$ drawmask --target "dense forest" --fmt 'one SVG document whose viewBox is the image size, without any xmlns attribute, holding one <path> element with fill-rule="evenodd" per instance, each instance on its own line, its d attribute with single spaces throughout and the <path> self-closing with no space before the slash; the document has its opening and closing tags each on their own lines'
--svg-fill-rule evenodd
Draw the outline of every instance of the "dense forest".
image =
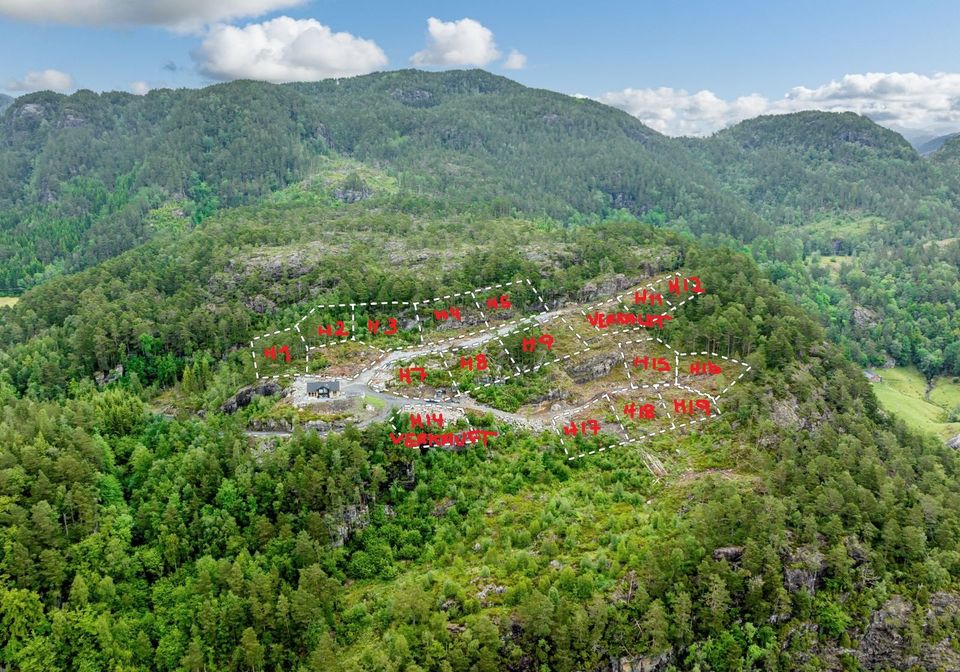
<svg viewBox="0 0 960 672">
<path fill-rule="evenodd" d="M 202 230 L 161 238 L 78 275 L 56 279 L 27 294 L 17 310 L 4 315 L 5 338 L 22 343 L 5 353 L 0 481 L 3 522 L 0 657 L 15 669 L 599 670 L 619 659 L 661 659 L 682 670 L 877 668 L 865 633 L 875 612 L 894 598 L 935 610 L 934 621 L 904 620 L 904 659 L 926 649 L 936 664 L 951 664 L 956 655 L 942 644 L 960 610 L 948 592 L 960 575 L 959 483 L 957 455 L 933 439 L 919 438 L 883 417 L 862 374 L 825 341 L 825 333 L 743 254 L 701 248 L 691 240 L 626 217 L 573 228 L 509 218 L 499 220 L 397 195 L 341 207 L 290 189 L 288 198 L 213 215 Z M 393 445 L 383 424 L 326 436 L 299 431 L 264 453 L 249 450 L 242 417 L 212 413 L 237 386 L 238 363 L 229 346 L 258 328 L 242 298 L 259 293 L 275 304 L 272 319 L 312 300 L 302 286 L 326 287 L 327 296 L 411 296 L 506 279 L 533 270 L 527 249 L 558 259 L 576 253 L 581 264 L 556 263 L 539 281 L 546 296 L 562 299 L 598 276 L 641 273 L 653 250 L 671 249 L 714 290 L 711 300 L 688 305 L 677 339 L 685 348 L 738 332 L 737 351 L 760 370 L 728 400 L 724 417 L 702 430 L 663 440 L 655 447 L 689 475 L 668 485 L 655 480 L 629 449 L 589 462 L 566 463 L 552 434 L 532 435 L 504 426 L 496 448 L 421 454 Z M 428 261 L 399 273 L 382 265 L 384 232 L 413 246 L 441 231 L 449 235 L 429 248 L 443 254 L 457 240 L 477 241 L 477 265 L 432 271 Z M 211 413 L 171 420 L 151 414 L 142 400 L 178 383 L 186 366 L 201 351 L 218 363 L 189 390 Z M 282 258 L 326 233 L 351 241 L 352 265 L 321 246 L 308 274 L 289 268 L 276 277 L 241 264 L 266 250 Z M 120 362 L 125 374 L 100 390 L 89 374 Z M 361 511 L 366 523 L 342 530 Z"/>
<path fill-rule="evenodd" d="M 919 365 L 926 374 L 959 373 L 960 137 L 922 159 L 900 137 L 856 115 L 810 113 L 752 120 L 703 140 L 666 139 L 620 111 L 476 72 L 403 72 L 286 86 L 239 82 L 194 91 L 22 96 L 0 116 L 0 284 L 28 290 L 0 314 L 0 670 L 317 670 L 432 672 L 513 670 L 519 672 L 945 670 L 960 669 L 960 456 L 937 438 L 917 434 L 880 408 L 860 365 L 892 360 Z M 321 433 L 295 423 L 288 437 L 252 438 L 250 421 L 273 402 L 261 399 L 232 414 L 224 406 L 254 376 L 246 345 L 254 335 L 289 324 L 318 302 L 409 300 L 529 277 L 550 307 L 579 301 L 591 288 L 680 269 L 701 278 L 709 293 L 680 307 L 668 338 L 682 351 L 710 350 L 719 342 L 753 369 L 722 401 L 723 414 L 709 423 L 652 440 L 644 446 L 668 466 L 658 477 L 629 445 L 585 460 L 566 461 L 556 433 L 524 430 L 486 414 L 475 421 L 501 433 L 490 446 L 418 452 L 393 443 L 390 422 Z M 529 401 L 539 390 L 505 384 L 501 392 Z"/>
</svg>

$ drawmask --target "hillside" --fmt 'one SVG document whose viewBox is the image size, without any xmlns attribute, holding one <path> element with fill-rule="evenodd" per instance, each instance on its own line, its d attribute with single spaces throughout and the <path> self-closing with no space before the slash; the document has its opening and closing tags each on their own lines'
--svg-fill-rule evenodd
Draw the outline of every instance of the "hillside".
<svg viewBox="0 0 960 672">
<path fill-rule="evenodd" d="M 952 138 L 957 137 L 960 133 L 950 133 L 950 134 L 939 136 L 925 142 L 916 148 L 921 155 L 928 155 L 933 153 L 940 149 L 946 142 Z"/>
<path fill-rule="evenodd" d="M 958 664 L 950 622 L 957 615 L 959 463 L 955 452 L 884 417 L 862 373 L 825 340 L 824 331 L 743 254 L 708 247 L 622 214 L 583 227 L 483 214 L 438 200 L 401 194 L 385 175 L 369 171 L 362 180 L 379 193 L 348 205 L 335 196 L 358 179 L 348 174 L 284 189 L 263 204 L 220 210 L 194 231 L 171 232 L 81 273 L 49 281 L 0 316 L 3 337 L 14 346 L 0 353 L 4 414 L 0 422 L 0 499 L 3 503 L 0 662 L 18 669 L 101 669 L 610 670 L 669 662 L 678 669 L 904 669 L 915 663 L 930 671 Z M 411 301 L 530 277 L 549 309 L 576 305 L 570 316 L 588 326 L 578 307 L 674 270 L 698 278 L 708 292 L 679 306 L 663 337 L 686 351 L 713 350 L 749 363 L 753 371 L 721 398 L 719 418 L 570 462 L 555 431 L 526 429 L 488 415 L 472 421 L 500 434 L 488 448 L 410 450 L 393 442 L 390 422 L 329 432 L 295 428 L 286 436 L 250 437 L 247 424 L 289 412 L 289 397 L 261 397 L 232 415 L 219 409 L 251 375 L 248 339 L 287 327 L 318 303 Z M 574 405 L 563 387 L 565 363 L 500 386 L 523 404 Z M 590 360 L 581 387 L 623 374 Z M 166 406 L 167 417 L 148 411 L 142 399 Z M 613 344 L 612 352 L 640 340 L 633 335 Z M 112 382 L 93 383 L 94 372 L 112 373 Z"/>
<path fill-rule="evenodd" d="M 420 72 L 400 71 L 309 84 L 273 85 L 241 81 L 195 90 L 156 90 L 145 96 L 81 91 L 69 97 L 46 93 L 23 96 L 0 118 L 0 286 L 17 290 L 110 258 L 158 235 L 198 227 L 216 209 L 256 202 L 337 162 L 386 174 L 403 194 L 440 196 L 447 203 L 481 213 L 543 215 L 566 224 L 590 223 L 621 209 L 654 224 L 693 233 L 738 249 L 746 244 L 763 269 L 821 319 L 831 338 L 863 366 L 916 365 L 928 376 L 960 373 L 960 352 L 951 349 L 958 325 L 956 242 L 960 235 L 960 173 L 951 141 L 924 161 L 901 137 L 858 115 L 810 112 L 752 119 L 705 139 L 668 139 L 622 112 L 591 101 L 533 89 L 481 71 Z"/>
<path fill-rule="evenodd" d="M 956 342 L 960 319 L 957 301 L 960 218 L 958 173 L 947 159 L 949 147 L 923 161 L 901 137 L 856 114 L 805 112 L 747 120 L 708 139 L 685 141 L 712 169 L 718 181 L 750 203 L 757 213 L 776 226 L 775 232 L 752 241 L 751 250 L 761 266 L 813 313 L 820 315 L 832 339 L 842 344 L 850 357 L 868 367 L 894 363 L 918 366 L 929 378 L 941 373 L 960 374 L 960 347 Z"/>
<path fill-rule="evenodd" d="M 10 105 L 13 103 L 13 98 L 4 94 L 0 94 L 0 113 Z"/>
<path fill-rule="evenodd" d="M 167 203 L 197 223 L 213 208 L 249 202 L 307 176 L 318 157 L 338 154 L 389 167 L 406 191 L 442 195 L 461 204 L 475 203 L 507 213 L 515 209 L 568 219 L 618 208 L 683 219 L 697 233 L 714 227 L 749 239 L 761 226 L 759 219 L 724 194 L 680 147 L 625 114 L 593 102 L 524 87 L 482 71 L 431 73 L 401 71 L 307 85 L 280 86 L 239 81 L 198 90 L 156 90 L 145 96 L 80 91 L 70 96 L 42 92 L 21 97 L 0 120 L 0 246 L 0 286 L 28 286 L 66 270 L 76 270 L 114 255 L 152 236 L 156 228 L 147 215 Z"/>
</svg>

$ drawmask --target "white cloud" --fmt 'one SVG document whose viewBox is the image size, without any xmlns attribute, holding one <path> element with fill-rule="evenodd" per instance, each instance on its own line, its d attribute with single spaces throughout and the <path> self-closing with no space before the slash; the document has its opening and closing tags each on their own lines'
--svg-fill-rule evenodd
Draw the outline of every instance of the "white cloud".
<svg viewBox="0 0 960 672">
<path fill-rule="evenodd" d="M 755 94 L 730 101 L 723 100 L 710 91 L 705 90 L 690 94 L 686 90 L 662 87 L 655 89 L 626 89 L 601 95 L 599 101 L 625 110 L 656 130 L 669 135 L 703 135 L 746 118 L 767 112 L 770 103 L 764 98 Z"/>
<path fill-rule="evenodd" d="M 428 42 L 426 48 L 414 54 L 410 60 L 416 65 L 457 66 L 483 66 L 499 58 L 500 54 L 495 43 L 493 33 L 479 22 L 469 18 L 445 22 L 431 16 L 428 20 Z"/>
<path fill-rule="evenodd" d="M 130 83 L 129 90 L 136 95 L 144 95 L 150 91 L 152 87 L 144 81 L 135 81 Z"/>
<path fill-rule="evenodd" d="M 306 0 L 0 0 L 0 15 L 19 20 L 46 23 L 63 23 L 75 25 L 159 25 L 181 31 L 197 30 L 208 24 L 241 18 L 259 16 L 269 12 L 302 4 Z"/>
<path fill-rule="evenodd" d="M 912 73 L 867 73 L 846 75 L 842 78 L 814 88 L 794 87 L 781 98 L 772 100 L 757 94 L 725 100 L 706 89 L 692 94 L 685 90 L 665 87 L 654 89 L 627 89 L 602 94 L 597 100 L 625 110 L 653 128 L 669 135 L 706 135 L 742 120 L 763 114 L 779 114 L 811 109 L 829 111 L 854 111 L 865 115 L 882 125 L 901 131 L 951 132 L 960 128 L 960 73 L 939 73 L 929 76 Z"/>
<path fill-rule="evenodd" d="M 74 85 L 72 76 L 67 73 L 53 69 L 48 69 L 40 71 L 29 71 L 22 80 L 12 80 L 7 83 L 7 89 L 11 91 L 26 92 L 44 90 L 50 90 L 58 92 L 65 92 L 71 90 Z"/>
<path fill-rule="evenodd" d="M 526 65 L 527 57 L 516 49 L 512 49 L 503 64 L 504 69 L 515 70 L 523 69 Z"/>
<path fill-rule="evenodd" d="M 201 72 L 213 78 L 225 80 L 244 78 L 273 82 L 314 81 L 326 78 L 365 74 L 383 67 L 387 62 L 387 57 L 374 41 L 360 38 L 345 32 L 337 33 L 313 19 L 298 20 L 284 16 L 266 22 L 239 27 L 215 24 L 193 55 Z"/>
</svg>

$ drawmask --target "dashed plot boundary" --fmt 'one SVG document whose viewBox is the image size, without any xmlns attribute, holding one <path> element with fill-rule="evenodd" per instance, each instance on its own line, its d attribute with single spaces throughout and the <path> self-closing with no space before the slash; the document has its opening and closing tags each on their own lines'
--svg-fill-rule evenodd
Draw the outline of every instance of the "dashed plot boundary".
<svg viewBox="0 0 960 672">
<path fill-rule="evenodd" d="M 312 307 L 291 326 L 266 332 L 252 338 L 249 343 L 256 380 L 290 378 L 310 374 L 310 353 L 351 342 L 358 343 L 379 352 L 382 356 L 365 368 L 373 366 L 388 353 L 415 349 L 422 346 L 443 348 L 446 343 L 476 337 L 511 325 L 519 329 L 528 324 L 537 324 L 536 318 L 541 312 L 533 313 L 516 318 L 502 325 L 491 325 L 479 305 L 478 293 L 522 285 L 529 287 L 535 294 L 536 302 L 544 307 L 544 313 L 548 310 L 539 292 L 529 279 L 520 279 L 443 295 L 417 301 L 392 300 L 388 301 L 318 303 Z M 362 307 L 413 307 L 418 343 L 384 348 L 356 336 L 356 310 Z M 425 305 L 460 298 L 468 297 L 481 313 L 484 323 L 483 328 L 429 343 L 425 339 L 423 326 L 420 316 L 420 308 Z M 285 334 L 295 331 L 304 349 L 304 366 L 302 371 L 291 371 L 279 374 L 261 374 L 257 354 L 257 341 Z M 349 320 L 343 319 L 344 326 L 349 325 L 349 336 L 317 345 L 309 345 L 299 326 L 319 310 L 349 309 Z M 362 371 L 345 380 L 354 380 Z M 496 339 L 503 345 L 499 335 Z"/>
<path fill-rule="evenodd" d="M 530 279 L 518 279 L 415 301 L 338 302 L 315 305 L 292 326 L 265 333 L 252 339 L 250 345 L 256 378 L 290 378 L 310 373 L 310 353 L 349 342 L 357 343 L 379 353 L 374 361 L 364 365 L 356 374 L 343 380 L 351 381 L 377 365 L 389 353 L 426 347 L 430 350 L 413 355 L 439 355 L 450 381 L 451 394 L 443 396 L 415 396 L 391 389 L 388 393 L 416 404 L 454 403 L 463 395 L 513 379 L 570 359 L 593 349 L 562 312 L 542 319 L 550 310 L 546 300 Z M 698 298 L 704 292 L 693 292 L 675 303 L 668 298 L 669 291 L 662 291 L 662 283 L 684 276 L 678 270 L 578 309 L 588 325 L 600 335 L 616 339 L 619 355 L 626 372 L 627 387 L 606 392 L 583 405 L 555 415 L 551 422 L 569 461 L 604 452 L 618 446 L 637 444 L 650 438 L 722 416 L 718 400 L 752 370 L 751 365 L 735 358 L 708 351 L 680 352 L 658 336 L 631 336 L 640 331 L 648 332 L 649 326 L 603 328 L 589 323 L 588 314 L 616 304 L 628 311 L 633 304 L 624 298 L 644 289 L 661 293 L 666 314 L 672 314 L 689 302 Z M 627 431 L 621 415 L 613 405 L 611 396 L 645 389 L 662 407 L 667 406 L 660 391 L 673 387 L 710 399 L 713 405 L 711 415 L 678 423 L 672 417 L 670 427 L 632 437 Z M 356 336 L 357 307 L 413 307 L 418 344 L 382 348 Z M 557 423 L 561 419 L 605 401 L 624 435 L 612 445 L 572 454 Z M 556 321 L 571 331 L 581 346 L 573 352 L 548 359 L 534 366 L 521 367 L 505 345 L 504 339 L 527 329 L 546 326 Z M 498 344 L 510 362 L 511 373 L 480 384 L 462 387 L 457 383 L 449 357 L 453 353 L 486 344 Z M 453 300 L 472 302 L 484 326 L 428 343 L 420 311 L 434 304 Z M 709 356 L 741 366 L 743 370 L 719 392 L 712 394 L 679 383 L 680 357 Z M 299 337 L 305 353 L 304 371 L 270 375 L 260 375 L 256 349 L 259 340 L 292 332 Z M 634 344 L 656 342 L 674 353 L 674 374 L 671 380 L 642 383 L 635 380 L 623 347 Z M 520 285 L 528 288 L 536 298 L 528 305 L 539 305 L 539 310 L 512 319 L 504 323 L 492 324 L 481 304 L 480 294 Z M 308 344 L 300 328 L 301 323 L 318 310 L 349 309 L 350 337 L 313 346 Z M 643 459 L 656 477 L 664 467 L 655 456 L 644 454 Z M 455 343 L 491 333 L 496 334 L 481 344 Z"/>
<path fill-rule="evenodd" d="M 706 350 L 702 351 L 680 352 L 661 339 L 652 336 L 627 340 L 617 340 L 621 359 L 627 371 L 629 387 L 606 392 L 602 396 L 575 408 L 559 413 L 552 418 L 552 425 L 559 438 L 566 457 L 570 461 L 605 452 L 608 447 L 600 446 L 596 449 L 571 453 L 568 449 L 564 436 L 558 424 L 558 420 L 580 412 L 604 399 L 610 402 L 610 409 L 616 419 L 625 438 L 609 448 L 639 443 L 663 434 L 720 417 L 722 413 L 719 407 L 719 399 L 747 374 L 752 370 L 752 366 L 738 359 Z M 622 394 L 641 389 L 651 389 L 662 404 L 666 404 L 659 390 L 672 387 L 679 389 L 710 399 L 713 405 L 709 416 L 676 424 L 675 418 L 670 418 L 671 426 L 633 438 L 629 436 L 621 416 L 612 403 L 609 396 Z M 674 373 L 672 382 L 658 382 L 640 385 L 633 382 L 629 365 L 622 346 L 657 341 L 674 353 Z M 687 385 L 680 384 L 679 378 L 680 358 L 690 356 L 715 358 L 742 366 L 743 370 L 718 393 L 712 394 Z M 611 336 L 640 330 L 641 327 L 617 332 L 601 332 Z M 647 466 L 651 468 L 650 459 L 656 459 L 655 456 L 643 455 Z"/>
<path fill-rule="evenodd" d="M 674 418 L 669 418 L 671 423 L 670 427 L 651 432 L 646 432 L 638 437 L 630 437 L 628 433 L 621 414 L 617 410 L 611 397 L 617 395 L 626 394 L 636 389 L 628 387 L 604 393 L 600 396 L 575 408 L 559 413 L 552 418 L 552 424 L 554 431 L 558 436 L 566 458 L 570 461 L 605 452 L 614 448 L 641 443 L 645 441 L 682 428 L 691 426 L 720 417 L 722 413 L 718 408 L 712 409 L 710 416 L 690 420 L 680 423 L 676 423 Z M 605 402 L 624 436 L 609 446 L 602 446 L 589 450 L 571 452 L 567 447 L 567 443 L 558 421 L 576 414 L 593 406 L 598 406 L 601 402 Z M 650 386 L 655 388 L 659 397 L 659 390 L 665 388 L 676 387 L 692 393 L 707 396 L 703 392 L 687 386 L 675 385 L 671 383 L 663 383 Z"/>
</svg>

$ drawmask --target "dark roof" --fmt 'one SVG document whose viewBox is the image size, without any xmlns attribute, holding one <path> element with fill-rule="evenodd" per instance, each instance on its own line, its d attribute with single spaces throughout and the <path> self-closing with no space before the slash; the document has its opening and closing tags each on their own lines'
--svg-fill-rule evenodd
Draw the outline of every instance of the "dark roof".
<svg viewBox="0 0 960 672">
<path fill-rule="evenodd" d="M 307 392 L 315 392 L 322 389 L 326 389 L 331 392 L 337 392 L 340 388 L 340 381 L 311 381 L 307 382 L 306 389 Z"/>
</svg>

